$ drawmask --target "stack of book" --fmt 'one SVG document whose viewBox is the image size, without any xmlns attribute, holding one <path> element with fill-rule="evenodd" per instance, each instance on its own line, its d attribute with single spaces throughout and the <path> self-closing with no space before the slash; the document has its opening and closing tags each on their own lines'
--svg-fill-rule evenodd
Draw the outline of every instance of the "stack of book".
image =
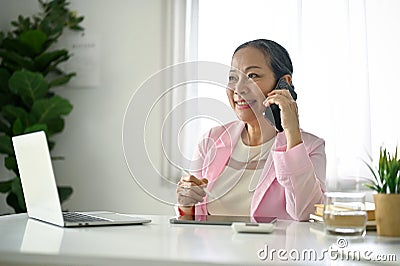
<svg viewBox="0 0 400 266">
<path fill-rule="evenodd" d="M 367 216 L 368 217 L 367 222 L 367 230 L 376 230 L 375 211 L 375 207 L 374 203 L 370 202 L 366 202 L 366 206 Z M 311 214 L 310 215 L 310 220 L 314 222 L 323 222 L 323 216 L 324 204 L 315 204 L 315 212 Z"/>
</svg>

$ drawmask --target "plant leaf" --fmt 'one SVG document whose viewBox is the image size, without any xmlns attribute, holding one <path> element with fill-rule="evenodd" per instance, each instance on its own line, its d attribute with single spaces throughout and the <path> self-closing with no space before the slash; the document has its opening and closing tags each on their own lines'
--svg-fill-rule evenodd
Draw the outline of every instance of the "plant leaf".
<svg viewBox="0 0 400 266">
<path fill-rule="evenodd" d="M 5 106 L 10 104 L 14 102 L 14 99 L 12 98 L 17 97 L 12 94 L 8 92 L 7 93 L 1 92 L 0 93 L 0 106 Z"/>
<path fill-rule="evenodd" d="M 30 47 L 21 41 L 21 40 L 10 37 L 6 37 L 8 38 L 4 39 L 3 46 L 5 49 L 13 54 L 20 56 L 20 57 L 30 61 L 31 63 L 30 56 L 32 56 L 32 51 Z"/>
<path fill-rule="evenodd" d="M 0 193 L 8 193 L 11 189 L 11 185 L 13 181 L 14 180 L 7 180 L 9 181 L 4 181 L 0 182 Z"/>
<path fill-rule="evenodd" d="M 55 146 L 55 142 L 50 140 L 48 142 L 49 150 L 52 150 Z"/>
<path fill-rule="evenodd" d="M 59 96 L 54 96 L 48 99 L 42 99 L 35 102 L 32 108 L 32 112 L 38 120 L 39 123 L 45 123 L 60 116 L 69 114 L 72 110 L 73 107 L 69 101 Z"/>
<path fill-rule="evenodd" d="M 24 68 L 29 70 L 33 70 L 34 68 L 32 60 L 17 53 L 13 51 L 9 50 L 4 50 L 0 49 L 0 57 L 3 59 L 2 64 L 5 65 L 13 65 L 15 70 Z"/>
<path fill-rule="evenodd" d="M 11 131 L 10 127 L 2 121 L 0 119 L 0 134 L 1 132 L 6 134 L 7 135 L 11 135 L 12 132 Z"/>
<path fill-rule="evenodd" d="M 386 170 L 386 164 L 387 160 L 386 149 L 382 149 L 381 147 L 380 153 L 379 166 L 378 170 L 379 176 L 382 186 L 382 190 L 383 190 L 385 194 L 386 192 L 387 185 L 385 180 L 386 180 L 385 176 Z"/>
<path fill-rule="evenodd" d="M 63 62 L 68 60 L 70 57 L 69 53 L 68 55 L 65 56 L 57 59 L 58 60 L 55 60 L 50 64 L 46 70 L 47 73 L 54 72 L 58 73 L 58 65 Z"/>
<path fill-rule="evenodd" d="M 10 130 L 12 130 L 13 134 L 14 135 L 23 133 L 25 129 L 26 128 L 33 124 L 35 124 L 36 120 L 34 116 L 32 114 L 28 114 L 24 109 L 10 105 L 8 105 L 3 108 L 2 113 L 4 117 L 12 126 L 11 126 Z"/>
<path fill-rule="evenodd" d="M 15 178 L 12 183 L 11 186 L 11 191 L 16 195 L 18 200 L 18 204 L 21 210 L 22 209 L 26 209 L 24 197 L 22 189 L 22 185 L 20 179 L 21 178 Z"/>
<path fill-rule="evenodd" d="M 0 153 L 6 154 L 9 155 L 13 155 L 14 153 L 12 144 L 11 139 L 9 136 L 0 136 Z"/>
<path fill-rule="evenodd" d="M 61 58 L 66 58 L 66 61 L 69 57 L 68 56 L 68 51 L 66 50 L 57 50 L 45 53 L 44 53 L 38 56 L 34 61 L 34 63 L 37 69 L 42 72 L 46 72 L 47 73 L 46 69 L 52 62 Z"/>
<path fill-rule="evenodd" d="M 72 77 L 76 76 L 76 74 L 74 73 L 69 73 L 71 74 L 64 75 L 55 79 L 54 79 L 49 83 L 49 87 L 54 87 L 62 85 L 68 83 Z"/>
<path fill-rule="evenodd" d="M 26 208 L 21 208 L 20 206 L 18 197 L 14 192 L 10 191 L 11 192 L 7 195 L 6 200 L 7 204 L 13 208 L 16 213 L 21 213 L 26 212 Z"/>
<path fill-rule="evenodd" d="M 20 118 L 18 118 L 14 123 L 12 128 L 13 134 L 14 135 L 19 135 L 23 133 L 24 131 L 24 126 Z"/>
<path fill-rule="evenodd" d="M 9 72 L 5 69 L 4 68 L 0 68 L 0 91 L 4 92 L 8 92 L 8 79 L 9 81 L 10 76 Z"/>
<path fill-rule="evenodd" d="M 24 70 L 20 71 L 16 71 L 11 77 L 9 81 L 9 87 L 12 92 L 20 96 L 25 104 L 30 107 L 38 99 L 43 98 L 46 94 L 49 88 L 47 83 L 43 77 L 40 73 L 36 73 Z"/>
<path fill-rule="evenodd" d="M 370 189 L 378 192 L 379 193 L 380 193 L 380 189 L 376 184 L 372 183 L 368 183 L 364 184 L 364 186 Z"/>
<path fill-rule="evenodd" d="M 5 163 L 5 167 L 10 170 L 15 171 L 13 172 L 17 174 L 18 170 L 17 161 L 16 163 L 16 158 L 13 156 L 8 156 L 7 158 L 6 156 L 4 163 Z"/>
<path fill-rule="evenodd" d="M 48 135 L 50 136 L 57 133 L 61 132 L 64 128 L 65 122 L 63 121 L 65 120 L 60 117 L 47 121 Z"/>
<path fill-rule="evenodd" d="M 47 125 L 45 124 L 36 124 L 32 125 L 26 128 L 23 133 L 28 133 L 40 131 L 45 131 L 47 134 Z"/>
<path fill-rule="evenodd" d="M 4 106 L 1 111 L 4 118 L 11 124 L 13 124 L 16 119 L 21 118 L 25 118 L 29 117 L 28 113 L 22 108 L 11 105 L 6 105 L 8 106 Z"/>
<path fill-rule="evenodd" d="M 4 33 L 0 30 L 0 48 L 2 45 L 3 41 L 5 37 Z"/>
<path fill-rule="evenodd" d="M 382 188 L 381 193 L 387 193 L 387 184 L 385 184 L 387 183 L 383 184 Z"/>
<path fill-rule="evenodd" d="M 374 170 L 370 164 L 364 160 L 361 160 L 364 162 L 371 172 L 372 173 L 375 180 L 374 186 L 373 190 L 377 191 L 379 194 L 379 192 L 381 188 L 381 183 L 376 174 Z M 373 188 L 371 187 L 370 187 L 368 188 Z"/>
<path fill-rule="evenodd" d="M 29 30 L 25 32 L 24 32 L 18 37 L 21 42 L 29 47 L 33 54 L 37 54 L 41 52 L 43 48 L 42 48 L 47 39 L 47 36 L 43 31 L 35 29 L 33 30 Z"/>
<path fill-rule="evenodd" d="M 68 199 L 71 195 L 73 192 L 73 191 L 72 187 L 66 186 L 60 186 L 58 187 L 57 187 L 60 200 L 60 203 L 62 203 Z"/>
</svg>

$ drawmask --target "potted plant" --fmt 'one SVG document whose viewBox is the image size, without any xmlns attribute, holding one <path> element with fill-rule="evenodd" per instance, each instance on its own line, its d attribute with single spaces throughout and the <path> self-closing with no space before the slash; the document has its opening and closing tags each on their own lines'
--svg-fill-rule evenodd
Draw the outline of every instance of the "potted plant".
<svg viewBox="0 0 400 266">
<path fill-rule="evenodd" d="M 400 236 L 400 159 L 398 158 L 397 147 L 394 154 L 390 154 L 387 150 L 380 147 L 380 153 L 378 167 L 376 171 L 370 164 L 366 163 L 374 177 L 374 180 L 365 186 L 377 192 L 374 196 L 375 208 L 375 215 L 377 226 L 377 231 L 378 235 L 387 236 Z"/>
<path fill-rule="evenodd" d="M 0 192 L 7 194 L 6 200 L 8 205 L 12 207 L 16 213 L 26 211 L 18 170 L 11 140 L 13 136 L 40 130 L 44 130 L 49 140 L 50 151 L 56 143 L 51 140 L 52 136 L 63 131 L 65 122 L 63 117 L 70 113 L 73 107 L 68 100 L 55 94 L 54 88 L 67 83 L 76 73 L 64 73 L 59 66 L 70 58 L 71 54 L 66 49 L 55 49 L 54 45 L 63 33 L 64 29 L 68 29 L 76 31 L 84 30 L 80 25 L 83 19 L 68 9 L 69 3 L 65 0 L 39 1 L 42 12 L 31 17 L 24 17 L 20 15 L 17 20 L 11 22 L 12 28 L 7 34 L 0 30 L 0 154 L 4 154 L 4 166 L 15 173 L 15 177 L 11 180 L 0 182 Z M 72 187 L 58 187 L 61 203 L 72 194 Z"/>
</svg>

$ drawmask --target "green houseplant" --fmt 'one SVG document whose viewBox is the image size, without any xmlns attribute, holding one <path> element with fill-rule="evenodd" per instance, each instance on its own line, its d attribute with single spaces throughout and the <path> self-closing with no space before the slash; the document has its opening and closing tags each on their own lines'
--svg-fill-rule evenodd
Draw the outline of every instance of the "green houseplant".
<svg viewBox="0 0 400 266">
<path fill-rule="evenodd" d="M 53 89 L 58 86 L 68 83 L 75 73 L 66 73 L 60 69 L 60 64 L 68 60 L 71 55 L 66 49 L 55 49 L 54 45 L 66 29 L 77 31 L 82 31 L 81 23 L 83 18 L 78 16 L 68 8 L 69 3 L 65 0 L 39 1 L 41 12 L 31 17 L 24 17 L 20 15 L 17 20 L 11 22 L 12 28 L 9 32 L 0 31 L 0 152 L 4 157 L 4 166 L 15 174 L 14 178 L 0 183 L 0 192 L 7 194 L 6 201 L 17 213 L 26 211 L 18 170 L 11 140 L 12 136 L 42 130 L 46 132 L 50 149 L 54 148 L 55 142 L 50 139 L 54 135 L 63 131 L 65 122 L 63 117 L 71 112 L 73 107 L 69 101 L 57 95 Z M 58 188 L 61 202 L 65 201 L 72 193 L 72 188 L 67 186 Z"/>
<path fill-rule="evenodd" d="M 377 226 L 377 231 L 378 235 L 387 236 L 400 236 L 400 160 L 398 157 L 398 153 L 397 146 L 394 155 L 381 147 L 379 159 L 378 168 L 374 169 L 368 162 L 367 165 L 372 173 L 375 180 L 365 186 L 377 192 L 374 196 L 375 208 L 375 214 Z"/>
</svg>

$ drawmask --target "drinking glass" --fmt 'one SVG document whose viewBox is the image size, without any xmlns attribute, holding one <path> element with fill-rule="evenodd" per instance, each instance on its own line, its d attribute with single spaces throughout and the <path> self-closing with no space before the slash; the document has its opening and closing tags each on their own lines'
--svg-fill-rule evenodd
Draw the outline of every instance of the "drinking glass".
<svg viewBox="0 0 400 266">
<path fill-rule="evenodd" d="M 365 193 L 355 193 L 333 192 L 325 192 L 325 198 L 323 215 L 325 230 L 329 233 L 336 234 L 359 235 L 363 235 L 365 234 L 367 219 L 367 215 L 365 203 Z"/>
</svg>

